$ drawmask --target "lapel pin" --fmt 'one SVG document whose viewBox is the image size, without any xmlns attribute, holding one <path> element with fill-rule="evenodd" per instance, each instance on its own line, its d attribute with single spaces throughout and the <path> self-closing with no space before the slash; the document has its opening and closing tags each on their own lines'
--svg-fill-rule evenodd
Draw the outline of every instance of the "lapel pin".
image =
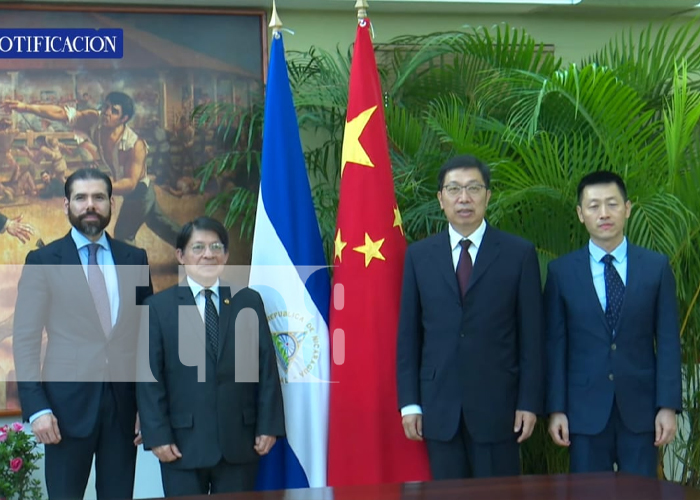
<svg viewBox="0 0 700 500">
<path fill-rule="evenodd" d="M 224 300 L 224 304 L 228 305 L 230 302 L 231 301 L 227 298 L 225 299 Z"/>
</svg>

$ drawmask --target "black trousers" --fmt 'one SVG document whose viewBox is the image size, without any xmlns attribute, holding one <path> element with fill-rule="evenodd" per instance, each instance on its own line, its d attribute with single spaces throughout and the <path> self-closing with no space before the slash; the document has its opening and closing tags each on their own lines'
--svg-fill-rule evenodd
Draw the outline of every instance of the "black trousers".
<svg viewBox="0 0 700 500">
<path fill-rule="evenodd" d="M 49 500 L 76 500 L 84 497 L 94 458 L 96 474 L 96 491 L 98 500 L 115 500 L 133 497 L 134 480 L 137 449 L 133 442 L 135 435 L 125 433 L 117 418 L 117 407 L 111 384 L 104 383 L 102 392 L 99 416 L 94 431 L 87 438 L 72 438 L 62 435 L 62 439 L 58 444 L 45 446 L 45 477 Z M 60 430 L 61 422 L 57 422 Z"/>
<path fill-rule="evenodd" d="M 475 442 L 469 432 L 462 414 L 458 430 L 451 440 L 446 442 L 431 440 L 426 441 L 431 472 L 434 480 L 470 478 L 481 478 L 519 475 L 521 471 L 520 464 L 519 446 L 517 442 L 517 436 L 514 432 L 513 438 L 505 441 L 494 443 L 483 443 Z"/>
<path fill-rule="evenodd" d="M 178 496 L 199 495 L 236 492 L 254 490 L 258 468 L 259 461 L 243 464 L 229 464 L 222 459 L 216 466 L 208 468 L 190 469 L 178 469 L 166 464 L 161 464 L 161 470 L 164 493 L 166 497 Z"/>
</svg>

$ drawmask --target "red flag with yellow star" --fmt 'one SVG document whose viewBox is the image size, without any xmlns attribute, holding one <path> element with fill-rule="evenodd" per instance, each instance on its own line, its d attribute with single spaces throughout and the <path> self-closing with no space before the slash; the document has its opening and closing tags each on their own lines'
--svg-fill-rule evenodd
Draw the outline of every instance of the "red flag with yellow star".
<svg viewBox="0 0 700 500">
<path fill-rule="evenodd" d="M 430 476 L 424 443 L 411 442 L 404 436 L 396 393 L 396 343 L 403 267 L 406 245 L 400 213 L 397 206 L 388 148 L 382 95 L 370 33 L 370 20 L 364 19 L 358 24 L 350 77 L 348 106 L 342 154 L 340 193 L 334 253 L 334 302 L 330 312 L 333 358 L 331 369 L 328 484 L 332 486 L 428 480 Z"/>
</svg>

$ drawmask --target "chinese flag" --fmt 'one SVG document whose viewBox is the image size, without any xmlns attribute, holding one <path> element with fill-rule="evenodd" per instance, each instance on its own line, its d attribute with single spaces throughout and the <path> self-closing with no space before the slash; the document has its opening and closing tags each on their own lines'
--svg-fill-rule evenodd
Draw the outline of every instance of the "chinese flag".
<svg viewBox="0 0 700 500">
<path fill-rule="evenodd" d="M 396 395 L 396 343 L 403 267 L 406 245 L 401 218 L 396 201 L 388 147 L 382 96 L 373 48 L 369 33 L 370 21 L 364 18 L 358 25 L 351 69 L 347 115 L 342 154 L 340 193 L 334 253 L 334 300 L 330 314 L 333 360 L 331 364 L 331 381 L 329 427 L 329 457 L 328 484 L 332 486 L 430 480 L 425 443 L 409 441 L 404 435 Z M 339 284 L 344 288 L 344 300 L 339 300 Z"/>
</svg>

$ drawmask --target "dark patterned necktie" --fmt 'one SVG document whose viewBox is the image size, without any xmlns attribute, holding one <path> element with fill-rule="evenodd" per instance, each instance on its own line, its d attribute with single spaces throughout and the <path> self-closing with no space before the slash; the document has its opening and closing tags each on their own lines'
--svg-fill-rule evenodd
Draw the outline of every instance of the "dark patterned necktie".
<svg viewBox="0 0 700 500">
<path fill-rule="evenodd" d="M 209 289 L 204 289 L 205 297 L 205 326 L 206 336 L 215 354 L 218 353 L 218 338 L 219 330 L 218 319 L 218 314 L 212 298 L 213 291 Z"/>
<path fill-rule="evenodd" d="M 625 290 L 625 286 L 613 264 L 614 257 L 609 254 L 603 257 L 604 266 L 604 276 L 605 286 L 606 304 L 605 315 L 609 326 L 613 333 L 619 318 Z"/>
<path fill-rule="evenodd" d="M 466 294 L 472 269 L 472 261 L 468 250 L 471 244 L 470 240 L 466 239 L 459 242 L 462 248 L 456 270 L 459 285 L 462 298 Z"/>
<path fill-rule="evenodd" d="M 98 243 L 92 243 L 88 245 L 88 282 L 100 321 L 105 334 L 109 335 L 112 329 L 110 304 L 105 279 L 103 274 L 97 262 L 97 252 L 100 247 Z"/>
</svg>

